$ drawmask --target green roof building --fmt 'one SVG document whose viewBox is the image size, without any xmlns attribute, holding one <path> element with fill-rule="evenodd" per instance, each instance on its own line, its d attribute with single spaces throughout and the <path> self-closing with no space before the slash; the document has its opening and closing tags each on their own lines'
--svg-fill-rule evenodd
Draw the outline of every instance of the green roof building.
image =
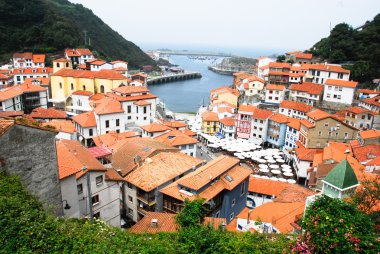
<svg viewBox="0 0 380 254">
<path fill-rule="evenodd" d="M 325 178 L 326 179 L 322 180 L 323 184 L 322 193 L 333 198 L 337 198 L 341 199 L 349 196 L 354 193 L 359 183 L 353 169 L 347 160 L 343 160 L 343 161 L 336 165 Z"/>
</svg>

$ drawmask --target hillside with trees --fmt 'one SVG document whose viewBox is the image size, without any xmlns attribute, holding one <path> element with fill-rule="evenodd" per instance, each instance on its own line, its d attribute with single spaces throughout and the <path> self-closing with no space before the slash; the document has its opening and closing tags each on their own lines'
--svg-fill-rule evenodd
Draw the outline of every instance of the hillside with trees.
<svg viewBox="0 0 380 254">
<path fill-rule="evenodd" d="M 355 28 L 345 23 L 337 24 L 331 31 L 329 37 L 322 39 L 313 46 L 310 51 L 314 56 L 318 56 L 323 60 L 333 63 L 348 64 L 344 67 L 351 70 L 351 79 L 370 84 L 373 79 L 380 79 L 380 13 L 371 21 L 367 21 L 361 28 Z"/>
<path fill-rule="evenodd" d="M 151 65 L 156 66 L 155 62 L 133 43 L 125 39 L 106 24 L 89 9 L 80 4 L 73 4 L 66 0 L 0 0 L 0 61 L 7 61 L 13 52 L 22 51 L 30 51 L 44 53 L 63 53 L 64 48 L 73 47 L 87 47 L 93 50 L 97 56 L 110 60 L 124 60 L 129 62 L 131 68 L 138 68 L 144 65 Z"/>
</svg>

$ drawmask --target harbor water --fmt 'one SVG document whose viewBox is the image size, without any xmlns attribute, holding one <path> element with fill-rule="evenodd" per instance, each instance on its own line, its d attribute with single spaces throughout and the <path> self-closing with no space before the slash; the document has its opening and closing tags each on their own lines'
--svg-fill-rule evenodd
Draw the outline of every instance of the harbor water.
<svg viewBox="0 0 380 254">
<path fill-rule="evenodd" d="M 223 86 L 231 85 L 233 80 L 232 76 L 218 74 L 208 70 L 208 66 L 222 60 L 222 58 L 208 57 L 197 58 L 185 56 L 170 55 L 169 60 L 172 64 L 178 65 L 183 69 L 187 71 L 193 71 L 202 73 L 202 79 L 194 79 L 161 84 L 149 85 L 149 88 L 151 92 L 159 97 L 161 102 L 164 102 L 167 108 L 174 112 L 189 113 L 195 113 L 202 104 L 203 102 L 206 106 L 209 102 L 210 90 Z"/>
</svg>

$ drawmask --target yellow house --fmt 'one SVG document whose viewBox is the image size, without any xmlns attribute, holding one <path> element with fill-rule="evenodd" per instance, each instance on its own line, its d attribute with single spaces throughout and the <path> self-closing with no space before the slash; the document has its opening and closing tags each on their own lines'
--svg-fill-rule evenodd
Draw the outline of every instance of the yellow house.
<svg viewBox="0 0 380 254">
<path fill-rule="evenodd" d="M 107 93 L 123 84 L 127 86 L 128 82 L 127 77 L 115 71 L 111 70 L 90 71 L 86 70 L 72 70 L 71 64 L 67 64 L 66 59 L 58 59 L 53 62 L 54 67 L 53 68 L 54 74 L 51 75 L 51 97 L 50 101 L 54 103 L 57 106 L 65 107 L 66 105 L 70 105 L 70 97 L 73 92 L 80 90 L 89 91 L 95 94 L 98 93 Z"/>
<path fill-rule="evenodd" d="M 202 132 L 206 134 L 213 135 L 217 132 L 219 132 L 219 121 L 218 114 L 214 112 L 208 111 L 207 111 L 202 114 Z"/>
</svg>

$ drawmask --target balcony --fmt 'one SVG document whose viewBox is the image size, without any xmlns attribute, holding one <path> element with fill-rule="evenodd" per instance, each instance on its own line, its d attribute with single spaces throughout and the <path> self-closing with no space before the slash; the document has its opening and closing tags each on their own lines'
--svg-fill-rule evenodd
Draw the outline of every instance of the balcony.
<svg viewBox="0 0 380 254">
<path fill-rule="evenodd" d="M 139 203 L 137 207 L 137 211 L 141 214 L 145 216 L 147 213 L 148 212 L 154 212 L 155 210 L 155 206 L 147 206 L 142 203 Z"/>
<path fill-rule="evenodd" d="M 146 194 L 138 193 L 137 194 L 137 199 L 149 206 L 151 206 L 155 204 L 156 203 L 155 200 L 155 195 L 150 193 L 144 193 Z"/>
</svg>

